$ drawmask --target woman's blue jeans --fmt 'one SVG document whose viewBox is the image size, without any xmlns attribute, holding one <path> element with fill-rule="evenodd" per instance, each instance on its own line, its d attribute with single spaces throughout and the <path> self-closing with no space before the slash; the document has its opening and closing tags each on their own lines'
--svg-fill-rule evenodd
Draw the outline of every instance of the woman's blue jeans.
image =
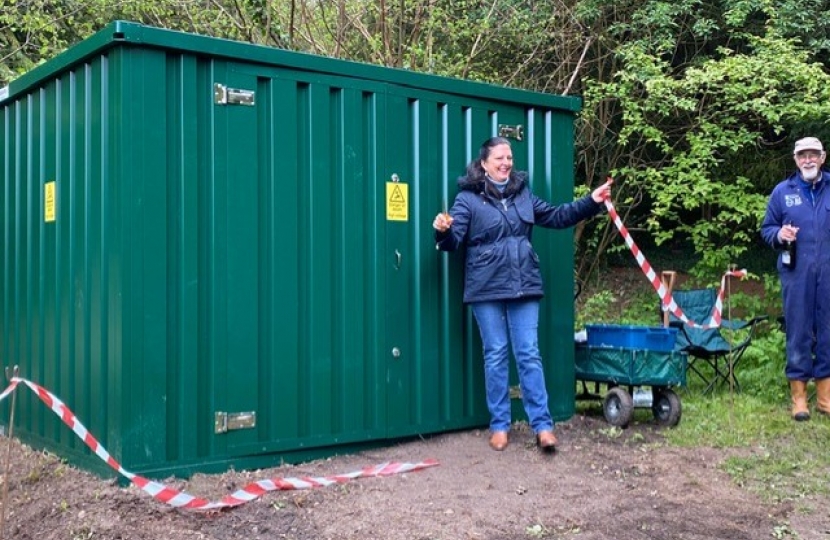
<svg viewBox="0 0 830 540">
<path fill-rule="evenodd" d="M 483 345 L 485 383 L 487 404 L 491 416 L 490 427 L 492 431 L 509 431 L 511 423 L 511 408 L 509 394 L 509 346 L 512 345 L 512 351 L 515 358 L 524 408 L 534 433 L 554 428 L 548 407 L 548 399 L 542 363 L 538 345 L 539 300 L 473 302 L 471 306 L 479 328 Z"/>
</svg>

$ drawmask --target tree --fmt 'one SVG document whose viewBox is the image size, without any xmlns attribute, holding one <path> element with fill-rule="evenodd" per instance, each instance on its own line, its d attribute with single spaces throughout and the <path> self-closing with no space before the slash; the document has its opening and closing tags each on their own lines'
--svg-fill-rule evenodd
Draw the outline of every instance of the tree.
<svg viewBox="0 0 830 540">
<path fill-rule="evenodd" d="M 615 199 L 629 230 L 646 232 L 659 243 L 679 240 L 690 241 L 700 256 L 699 274 L 717 275 L 754 243 L 767 192 L 793 166 L 788 157 L 793 138 L 804 135 L 826 136 L 830 20 L 815 15 L 825 12 L 825 0 L 551 0 L 326 0 L 0 0 L 0 86 L 118 18 L 208 35 L 545 92 L 585 96 L 577 133 L 579 191 L 583 193 L 612 173 L 618 180 Z M 596 221 L 576 231 L 582 248 L 578 262 L 580 274 L 591 274 L 600 265 L 606 249 L 622 246 L 607 221 Z"/>
<path fill-rule="evenodd" d="M 265 26 L 268 17 L 262 5 L 241 1 L 176 0 L 14 0 L 0 0 L 0 87 L 101 29 L 114 20 L 129 20 L 147 24 L 226 38 L 280 46 L 283 36 L 277 31 L 279 24 Z M 265 0 L 268 13 L 271 8 L 271 0 Z"/>
<path fill-rule="evenodd" d="M 616 44 L 614 55 L 595 54 L 606 61 L 592 63 L 584 81 L 585 106 L 581 118 L 582 174 L 591 179 L 610 172 L 619 179 L 617 198 L 624 221 L 653 235 L 657 243 L 688 238 L 700 258 L 696 273 L 715 278 L 755 242 L 769 189 L 793 163 L 788 159 L 793 137 L 804 136 L 803 125 L 828 116 L 830 80 L 823 65 L 815 61 L 817 51 L 808 51 L 795 34 L 816 29 L 780 21 L 777 7 L 768 3 L 724 2 L 721 10 L 715 3 L 683 0 L 675 2 L 649 1 L 623 6 L 615 2 L 613 16 L 625 19 L 611 19 L 607 2 L 585 2 L 582 6 L 594 27 L 603 28 L 597 40 L 602 45 Z M 616 233 L 607 226 L 593 239 L 600 251 L 613 243 Z M 583 259 L 584 268 L 596 268 L 599 259 Z M 794 3 L 782 2 L 782 11 L 789 12 Z"/>
</svg>

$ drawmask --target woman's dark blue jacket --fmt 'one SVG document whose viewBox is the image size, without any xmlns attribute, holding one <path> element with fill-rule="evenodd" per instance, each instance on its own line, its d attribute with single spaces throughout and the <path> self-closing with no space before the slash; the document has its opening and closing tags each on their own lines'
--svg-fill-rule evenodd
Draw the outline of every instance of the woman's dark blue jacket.
<svg viewBox="0 0 830 540">
<path fill-rule="evenodd" d="M 458 178 L 459 192 L 449 213 L 454 219 L 449 231 L 434 233 L 439 250 L 452 251 L 462 246 L 466 247 L 465 282 L 463 301 L 467 303 L 543 297 L 544 293 L 538 257 L 531 244 L 533 225 L 560 229 L 570 227 L 599 213 L 603 207 L 589 196 L 561 205 L 552 205 L 532 193 L 522 174 L 516 174 L 510 180 L 503 194 L 490 187 L 485 190 L 485 181 L 475 182 L 465 177 Z"/>
</svg>

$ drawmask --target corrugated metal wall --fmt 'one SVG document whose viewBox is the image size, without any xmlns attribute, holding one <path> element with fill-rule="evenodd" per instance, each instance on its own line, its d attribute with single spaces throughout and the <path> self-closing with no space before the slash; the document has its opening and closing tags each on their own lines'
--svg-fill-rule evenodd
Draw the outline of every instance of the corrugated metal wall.
<svg viewBox="0 0 830 540">
<path fill-rule="evenodd" d="M 399 72 L 201 38 L 122 23 L 32 76 L 1 105 L 3 185 L 2 361 L 60 396 L 96 436 L 128 469 L 161 474 L 256 464 L 280 457 L 289 460 L 350 445 L 487 424 L 477 331 L 461 302 L 461 257 L 435 252 L 431 227 L 432 216 L 455 196 L 455 180 L 484 139 L 496 133 L 500 124 L 523 125 L 527 139 L 514 144 L 517 167 L 530 170 L 535 192 L 556 201 L 572 198 L 572 110 L 487 96 L 486 87 Z M 553 415 L 562 420 L 573 413 L 571 234 L 567 231 L 545 232 L 535 238 L 549 282 L 542 323 Z M 32 395 L 20 394 L 17 432 L 90 465 L 76 437 Z M 217 103 L 217 89 L 242 96 L 243 103 Z M 231 430 L 216 433 L 223 412 L 229 414 Z M 54 221 L 46 195 L 55 186 Z"/>
</svg>

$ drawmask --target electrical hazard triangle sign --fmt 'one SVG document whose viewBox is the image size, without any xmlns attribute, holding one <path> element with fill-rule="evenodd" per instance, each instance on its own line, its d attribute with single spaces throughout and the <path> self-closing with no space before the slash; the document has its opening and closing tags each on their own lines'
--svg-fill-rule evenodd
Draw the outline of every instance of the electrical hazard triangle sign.
<svg viewBox="0 0 830 540">
<path fill-rule="evenodd" d="M 387 182 L 386 187 L 386 216 L 388 221 L 408 221 L 408 184 L 397 182 Z"/>
</svg>

